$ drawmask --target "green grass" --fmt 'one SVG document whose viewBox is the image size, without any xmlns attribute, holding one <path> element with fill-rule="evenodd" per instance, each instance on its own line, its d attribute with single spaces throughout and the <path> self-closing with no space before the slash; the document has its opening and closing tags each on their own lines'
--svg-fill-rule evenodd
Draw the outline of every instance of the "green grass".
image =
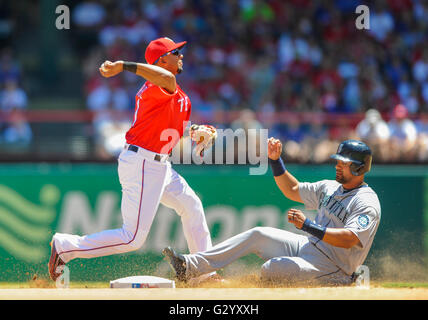
<svg viewBox="0 0 428 320">
<path fill-rule="evenodd" d="M 380 284 L 381 287 L 388 288 L 428 288 L 428 282 L 407 282 L 399 283 L 391 282 L 388 282 Z"/>
<path fill-rule="evenodd" d="M 19 289 L 40 288 L 56 288 L 55 283 L 51 281 L 42 281 L 36 282 L 30 281 L 28 282 L 11 282 L 13 283 L 5 282 L 0 282 L 0 289 Z M 77 288 L 89 288 L 95 289 L 93 288 L 100 289 L 109 288 L 110 285 L 109 282 L 70 282 L 70 289 Z"/>
</svg>

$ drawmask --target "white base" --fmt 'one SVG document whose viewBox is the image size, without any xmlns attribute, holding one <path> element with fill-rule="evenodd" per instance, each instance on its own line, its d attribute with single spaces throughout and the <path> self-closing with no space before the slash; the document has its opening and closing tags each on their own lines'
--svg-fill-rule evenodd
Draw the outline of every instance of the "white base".
<svg viewBox="0 0 428 320">
<path fill-rule="evenodd" d="M 110 281 L 110 288 L 175 288 L 175 281 L 163 278 L 152 276 L 132 276 L 130 277 L 122 278 Z"/>
</svg>

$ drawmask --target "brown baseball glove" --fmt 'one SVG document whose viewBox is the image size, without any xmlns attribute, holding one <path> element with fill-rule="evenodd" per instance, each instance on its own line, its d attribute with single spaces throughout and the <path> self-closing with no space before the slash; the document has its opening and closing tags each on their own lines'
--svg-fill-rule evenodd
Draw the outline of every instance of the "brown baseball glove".
<svg viewBox="0 0 428 320">
<path fill-rule="evenodd" d="M 189 133 L 191 140 L 196 143 L 196 154 L 202 157 L 205 150 L 212 146 L 213 143 L 217 137 L 217 132 L 216 128 L 210 125 L 201 125 L 193 124 L 190 128 Z"/>
</svg>

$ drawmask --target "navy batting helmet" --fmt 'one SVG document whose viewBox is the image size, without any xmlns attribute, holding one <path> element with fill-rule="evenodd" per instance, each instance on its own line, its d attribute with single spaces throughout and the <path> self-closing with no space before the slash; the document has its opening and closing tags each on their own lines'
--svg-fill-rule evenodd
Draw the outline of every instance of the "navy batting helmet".
<svg viewBox="0 0 428 320">
<path fill-rule="evenodd" d="M 372 159 L 372 153 L 370 148 L 366 144 L 361 141 L 355 140 L 346 140 L 341 143 L 338 148 L 336 154 L 331 155 L 331 158 L 342 161 L 347 162 L 352 162 L 350 166 L 351 172 L 353 175 L 358 176 L 370 171 Z"/>
</svg>

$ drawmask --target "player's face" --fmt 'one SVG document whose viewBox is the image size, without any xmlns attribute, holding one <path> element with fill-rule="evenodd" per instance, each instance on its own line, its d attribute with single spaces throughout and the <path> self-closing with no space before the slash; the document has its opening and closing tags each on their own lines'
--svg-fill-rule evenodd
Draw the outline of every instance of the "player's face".
<svg viewBox="0 0 428 320">
<path fill-rule="evenodd" d="M 351 162 L 346 162 L 339 160 L 337 160 L 336 169 L 336 181 L 342 184 L 346 184 L 350 182 L 353 178 L 354 177 L 351 172 L 350 167 Z"/>
<path fill-rule="evenodd" d="M 177 50 L 172 50 L 174 51 L 170 52 L 166 55 L 164 60 L 166 64 L 165 67 L 170 71 L 175 74 L 180 74 L 183 70 L 183 54 L 182 54 Z"/>
</svg>

